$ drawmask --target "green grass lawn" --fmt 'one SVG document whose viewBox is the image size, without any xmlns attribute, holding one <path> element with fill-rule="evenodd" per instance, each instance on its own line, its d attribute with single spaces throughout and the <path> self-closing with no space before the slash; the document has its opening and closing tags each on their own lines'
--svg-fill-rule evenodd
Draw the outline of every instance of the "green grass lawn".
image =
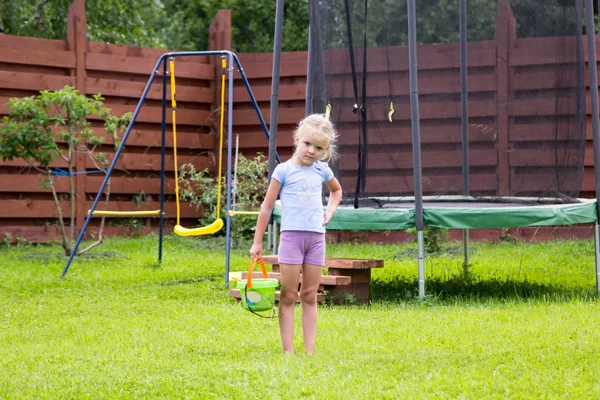
<svg viewBox="0 0 600 400">
<path fill-rule="evenodd" d="M 277 321 L 256 318 L 228 296 L 224 283 L 224 242 L 223 238 L 199 239 L 166 238 L 163 264 L 157 265 L 157 236 L 132 239 L 113 238 L 83 257 L 77 257 L 65 279 L 59 279 L 65 260 L 58 245 L 0 247 L 0 398 L 200 398 L 263 399 L 292 398 L 349 399 L 541 398 L 600 399 L 600 302 L 595 294 L 594 254 L 592 241 L 569 241 L 533 244 L 473 244 L 471 274 L 463 275 L 458 244 L 445 248 L 444 254 L 426 259 L 428 296 L 418 301 L 414 244 L 398 246 L 355 244 L 329 245 L 328 256 L 383 258 L 386 267 L 373 271 L 371 306 L 320 306 L 316 355 L 304 356 L 297 307 L 296 356 L 284 356 L 280 349 Z M 245 270 L 248 265 L 248 248 L 242 244 L 232 254 L 232 270 Z"/>
</svg>

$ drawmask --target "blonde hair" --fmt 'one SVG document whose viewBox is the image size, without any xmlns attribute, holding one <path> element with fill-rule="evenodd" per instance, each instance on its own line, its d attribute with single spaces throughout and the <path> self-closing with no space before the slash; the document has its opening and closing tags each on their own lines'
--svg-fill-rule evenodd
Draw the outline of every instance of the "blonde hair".
<svg viewBox="0 0 600 400">
<path fill-rule="evenodd" d="M 337 142 L 338 133 L 333 124 L 324 114 L 311 114 L 300 121 L 293 135 L 294 143 L 297 139 L 302 137 L 305 133 L 310 131 L 318 134 L 329 140 L 329 144 L 320 161 L 330 162 L 338 159 Z"/>
</svg>

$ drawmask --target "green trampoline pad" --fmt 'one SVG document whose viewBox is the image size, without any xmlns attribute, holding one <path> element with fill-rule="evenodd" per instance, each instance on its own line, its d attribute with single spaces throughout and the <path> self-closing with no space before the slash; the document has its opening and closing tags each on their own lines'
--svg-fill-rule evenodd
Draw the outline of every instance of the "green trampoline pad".
<svg viewBox="0 0 600 400">
<path fill-rule="evenodd" d="M 460 202 L 425 202 L 423 210 L 424 224 L 430 226 L 460 229 L 495 228 L 503 228 L 533 226 L 551 226 L 593 223 L 597 222 L 596 200 L 580 199 L 578 203 L 543 205 L 513 202 L 508 203 Z M 360 230 L 373 231 L 404 230 L 415 226 L 415 210 L 414 203 L 400 203 L 396 207 L 376 208 L 358 208 L 339 206 L 334 217 L 328 226 L 329 230 Z M 280 223 L 281 217 L 281 205 L 279 201 L 275 204 L 274 215 L 275 219 Z"/>
<path fill-rule="evenodd" d="M 374 231 L 405 230 L 415 226 L 415 212 L 414 207 L 381 209 L 367 208 L 354 209 L 353 207 L 340 206 L 327 227 L 328 230 L 344 230 L 361 231 L 359 230 Z M 277 200 L 273 213 L 274 217 L 277 222 L 281 222 L 281 204 Z"/>
</svg>

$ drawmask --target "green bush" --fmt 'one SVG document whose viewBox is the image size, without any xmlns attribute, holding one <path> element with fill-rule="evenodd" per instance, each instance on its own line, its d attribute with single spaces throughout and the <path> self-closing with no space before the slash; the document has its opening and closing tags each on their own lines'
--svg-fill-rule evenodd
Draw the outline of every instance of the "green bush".
<svg viewBox="0 0 600 400">
<path fill-rule="evenodd" d="M 42 185 L 50 189 L 53 197 L 58 223 L 61 229 L 62 245 L 66 255 L 70 255 L 75 233 L 75 190 L 74 173 L 84 171 L 85 167 L 79 166 L 80 170 L 76 171 L 75 162 L 78 153 L 84 153 L 98 169 L 106 169 L 109 164 L 105 153 L 97 151 L 98 146 L 102 145 L 104 138 L 96 135 L 89 118 L 100 118 L 104 123 L 104 129 L 113 139 L 115 147 L 120 143 L 119 133 L 124 130 L 131 119 L 131 113 L 127 113 L 120 117 L 113 116 L 110 109 L 104 107 L 104 99 L 99 93 L 90 98 L 80 94 L 74 87 L 66 86 L 57 91 L 41 91 L 39 95 L 21 98 L 11 98 L 8 102 L 9 112 L 0 125 L 0 157 L 3 161 L 15 159 L 22 159 L 34 170 L 45 176 Z M 52 177 L 57 173 L 51 164 L 60 159 L 67 163 L 66 173 L 69 181 L 69 193 L 63 196 L 56 191 Z M 69 216 L 63 216 L 60 205 L 61 201 L 69 201 Z M 105 193 L 108 202 L 109 190 L 108 184 Z"/>
<path fill-rule="evenodd" d="M 435 254 L 440 253 L 442 249 L 442 245 L 447 241 L 449 234 L 448 229 L 439 227 L 425 227 L 423 231 L 424 243 L 424 247 L 425 251 L 429 254 Z M 416 240 L 416 228 L 412 228 L 407 230 L 407 232 L 415 236 L 415 242 Z"/>
<path fill-rule="evenodd" d="M 264 155 L 259 153 L 255 158 L 250 158 L 240 155 L 237 164 L 237 173 L 231 175 L 234 180 L 232 184 L 232 209 L 239 211 L 258 211 L 267 189 L 268 163 Z M 180 192 L 180 200 L 187 201 L 201 209 L 203 216 L 199 219 L 200 225 L 208 225 L 216 219 L 218 186 L 217 177 L 211 175 L 208 169 L 198 172 L 192 164 L 183 164 L 180 169 L 179 185 L 181 185 Z M 232 218 L 232 237 L 247 239 L 253 237 L 257 218 L 255 215 L 237 215 Z M 223 180 L 221 186 L 221 202 L 220 217 L 225 220 L 226 216 L 226 181 Z M 224 235 L 226 230 L 222 229 L 217 235 Z"/>
</svg>

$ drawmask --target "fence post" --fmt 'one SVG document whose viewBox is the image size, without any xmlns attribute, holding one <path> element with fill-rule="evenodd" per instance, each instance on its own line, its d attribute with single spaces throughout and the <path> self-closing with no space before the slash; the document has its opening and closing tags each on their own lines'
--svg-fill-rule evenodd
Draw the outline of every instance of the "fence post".
<svg viewBox="0 0 600 400">
<path fill-rule="evenodd" d="M 219 10 L 215 16 L 209 28 L 209 50 L 231 50 L 231 9 Z"/>
<path fill-rule="evenodd" d="M 70 71 L 70 75 L 75 77 L 75 86 L 81 95 L 87 95 L 85 84 L 86 76 L 85 57 L 87 49 L 86 26 L 85 0 L 74 0 L 69 9 L 67 31 L 67 42 L 68 50 L 75 52 L 76 58 L 76 65 L 75 69 Z M 87 214 L 85 207 L 86 195 L 86 174 L 77 174 L 75 177 L 75 225 L 78 231 L 82 228 Z M 81 172 L 85 171 L 85 154 L 77 151 L 74 164 L 77 172 Z"/>
<path fill-rule="evenodd" d="M 227 50 L 231 50 L 231 10 L 219 10 L 215 16 L 209 28 L 209 51 Z M 215 78 L 213 81 L 214 85 L 213 110 L 217 110 L 220 106 L 221 86 L 221 60 L 215 56 L 211 56 L 210 63 L 214 66 Z M 219 154 L 219 142 L 217 139 L 215 142 L 214 154 Z M 216 162 L 222 162 L 222 154 Z M 215 167 L 220 164 L 215 163 Z M 226 110 L 222 110 L 222 112 L 226 112 Z"/>
<path fill-rule="evenodd" d="M 510 50 L 514 47 L 516 39 L 516 22 L 511 8 L 507 0 L 500 0 L 497 9 L 497 18 L 495 26 L 497 91 L 496 99 L 497 103 L 497 140 L 498 162 L 497 168 L 498 182 L 498 195 L 507 197 L 510 193 L 510 177 L 509 152 L 510 143 L 509 132 L 510 124 L 509 107 L 511 99 L 510 80 L 510 75 L 511 71 L 509 63 L 509 58 Z"/>
<path fill-rule="evenodd" d="M 209 51 L 226 50 L 231 50 L 231 10 L 219 10 L 215 16 L 209 28 Z M 220 91 L 221 61 L 215 57 L 211 57 L 210 62 L 214 66 L 215 76 L 215 92 L 213 104 L 213 109 L 217 109 L 219 106 Z"/>
</svg>

